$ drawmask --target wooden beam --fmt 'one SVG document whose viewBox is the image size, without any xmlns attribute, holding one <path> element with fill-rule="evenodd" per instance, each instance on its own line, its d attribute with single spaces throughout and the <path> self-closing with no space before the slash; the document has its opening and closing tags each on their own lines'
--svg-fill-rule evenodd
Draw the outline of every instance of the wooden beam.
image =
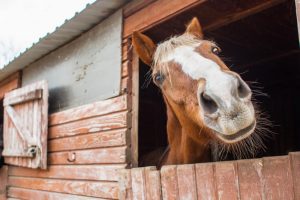
<svg viewBox="0 0 300 200">
<path fill-rule="evenodd" d="M 20 95 L 9 98 L 5 98 L 4 101 L 4 106 L 9 105 L 13 105 L 21 103 L 24 103 L 28 101 L 32 101 L 34 100 L 41 99 L 42 97 L 43 90 L 42 89 L 38 89 L 29 92 L 25 94 Z"/>
<path fill-rule="evenodd" d="M 245 6 L 245 8 L 240 10 L 234 11 L 226 15 L 225 15 L 218 19 L 204 26 L 204 30 L 206 30 L 211 31 L 234 22 L 244 18 L 262 11 L 272 7 L 285 1 L 287 0 L 260 0 L 262 1 L 258 3 L 252 7 L 249 7 Z"/>
<path fill-rule="evenodd" d="M 299 47 L 300 45 L 300 0 L 295 0 L 296 10 L 297 19 L 298 31 L 299 43 Z"/>
<path fill-rule="evenodd" d="M 132 15 L 125 19 L 124 24 L 124 30 L 123 37 L 127 37 L 131 35 L 133 31 L 137 30 L 141 31 L 147 29 L 168 19 L 169 19 L 179 13 L 195 5 L 201 4 L 202 3 L 206 1 L 207 0 L 171 0 L 173 1 L 167 0 L 159 0 L 136 12 Z"/>
<path fill-rule="evenodd" d="M 158 24 L 171 18 L 188 9 L 202 4 L 205 9 L 209 8 L 215 11 L 215 7 L 221 6 L 222 5 L 202 0 L 197 1 L 187 0 L 178 2 L 175 0 L 171 3 L 164 0 L 158 0 L 137 12 L 125 19 L 124 26 L 124 38 L 131 36 L 132 32 L 137 30 L 142 31 L 146 30 Z M 234 7 L 215 13 L 214 11 L 214 17 L 208 17 L 206 12 L 201 13 L 201 5 L 199 8 L 199 16 L 201 19 L 204 30 L 213 30 L 234 22 L 267 9 L 286 1 L 287 0 L 258 0 L 254 1 L 245 1 L 242 6 Z"/>
<path fill-rule="evenodd" d="M 133 51 L 132 68 L 132 116 L 131 114 L 132 118 L 131 139 L 131 161 L 132 167 L 137 167 L 138 165 L 138 126 L 139 100 L 139 59 L 138 55 L 134 52 Z"/>
</svg>

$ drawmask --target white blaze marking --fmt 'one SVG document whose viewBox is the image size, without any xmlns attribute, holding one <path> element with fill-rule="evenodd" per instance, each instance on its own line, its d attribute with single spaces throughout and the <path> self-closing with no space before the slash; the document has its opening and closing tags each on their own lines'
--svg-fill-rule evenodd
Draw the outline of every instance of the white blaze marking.
<svg viewBox="0 0 300 200">
<path fill-rule="evenodd" d="M 237 80 L 232 76 L 222 71 L 219 65 L 213 61 L 204 57 L 195 51 L 195 46 L 179 46 L 170 54 L 164 60 L 165 62 L 172 61 L 172 60 L 177 63 L 181 65 L 183 72 L 185 73 L 193 79 L 196 80 L 203 78 L 206 80 L 206 94 L 213 96 L 217 96 L 223 100 L 223 103 L 227 104 L 226 107 L 230 107 L 232 96 L 231 92 L 232 84 L 237 84 Z"/>
</svg>

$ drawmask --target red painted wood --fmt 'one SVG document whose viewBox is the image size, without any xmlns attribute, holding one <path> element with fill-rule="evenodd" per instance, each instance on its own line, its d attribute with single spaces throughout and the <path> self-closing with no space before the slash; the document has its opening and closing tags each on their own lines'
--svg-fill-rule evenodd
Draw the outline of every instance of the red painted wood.
<svg viewBox="0 0 300 200">
<path fill-rule="evenodd" d="M 110 181 L 118 181 L 118 170 L 125 168 L 127 166 L 124 164 L 119 164 L 117 165 L 74 165 L 76 166 L 68 165 L 50 165 L 47 170 L 33 169 L 16 167 L 12 166 L 9 167 L 9 175 L 11 176 L 28 177 L 45 178 L 66 179 L 87 180 Z"/>
<path fill-rule="evenodd" d="M 95 148 L 119 146 L 126 145 L 127 129 L 121 129 L 117 130 L 104 132 L 99 132 L 90 134 L 80 135 L 72 137 L 61 138 L 50 140 L 48 143 L 48 152 L 55 152 L 69 150 L 75 150 Z"/>
<path fill-rule="evenodd" d="M 127 153 L 127 147 L 114 147 L 112 148 L 95 149 L 87 150 L 74 151 L 62 152 L 57 152 L 48 154 L 49 158 L 49 164 L 57 165 L 60 164 L 64 165 L 65 164 L 71 165 L 80 164 L 109 164 L 122 163 L 126 163 L 128 154 Z"/>
<path fill-rule="evenodd" d="M 163 166 L 161 170 L 161 178 L 162 192 L 162 196 L 164 200 L 174 200 L 179 199 L 179 195 L 177 179 L 177 166 L 173 165 L 169 165 L 171 166 Z"/>
<path fill-rule="evenodd" d="M 146 167 L 145 169 L 146 187 L 146 199 L 149 200 L 160 200 L 161 198 L 161 186 L 160 173 L 157 169 L 156 171 L 156 167 Z"/>
<path fill-rule="evenodd" d="M 127 97 L 126 95 L 122 95 L 114 98 L 89 104 L 59 112 L 57 113 L 52 114 L 49 118 L 49 123 L 51 126 L 70 122 L 98 116 L 106 115 L 115 112 L 125 110 L 127 107 Z"/>
<path fill-rule="evenodd" d="M 59 193 L 55 192 L 51 192 L 35 190 L 19 188 L 14 187 L 10 187 L 8 190 L 8 196 L 14 198 L 19 198 L 23 200 L 102 200 L 100 199 L 104 200 L 104 198 L 98 198 L 83 196 L 67 194 Z"/>
<path fill-rule="evenodd" d="M 263 188 L 264 186 L 263 181 L 263 177 L 262 173 L 263 163 L 262 159 L 256 159 L 254 160 L 241 160 L 237 162 L 238 166 L 238 174 L 239 184 L 240 198 L 243 199 L 259 200 L 263 199 Z"/>
<path fill-rule="evenodd" d="M 0 200 L 6 200 L 7 187 L 8 173 L 8 166 L 2 166 L 4 167 L 0 168 Z"/>
<path fill-rule="evenodd" d="M 271 157 L 263 158 L 263 165 L 264 187 L 264 193 L 265 199 L 294 199 L 293 182 L 291 169 L 290 162 L 289 158 L 286 156 L 279 156 L 277 157 Z"/>
<path fill-rule="evenodd" d="M 106 198 L 114 199 L 118 199 L 118 184 L 113 182 L 87 181 L 67 180 L 45 179 L 32 178 L 16 177 L 9 177 L 9 185 L 13 185 L 15 187 L 30 189 L 47 191 L 56 192 L 86 196 Z"/>
<path fill-rule="evenodd" d="M 238 184 L 238 180 L 236 168 L 236 163 L 234 162 L 220 162 L 215 164 L 215 170 L 216 184 L 218 199 L 221 200 L 235 200 L 239 199 Z"/>
<path fill-rule="evenodd" d="M 85 119 L 78 121 L 63 124 L 55 126 L 50 127 L 49 130 L 49 138 L 58 138 L 62 137 L 79 135 L 81 134 L 92 133 L 120 128 L 124 128 L 127 127 L 128 119 L 128 112 L 120 112 L 112 114 L 103 116 Z"/>
<path fill-rule="evenodd" d="M 131 170 L 129 169 L 123 169 L 119 171 L 119 176 L 118 180 L 119 188 L 119 199 L 122 200 L 132 200 L 132 191 L 131 174 Z"/>
<path fill-rule="evenodd" d="M 195 178 L 195 166 L 192 164 L 188 165 L 178 165 L 177 168 L 177 177 L 179 194 L 179 198 L 183 200 L 190 200 L 197 199 L 196 176 Z"/>
<path fill-rule="evenodd" d="M 205 199 L 215 200 L 217 199 L 216 192 L 214 175 L 214 171 L 213 167 L 214 167 L 212 163 L 204 163 L 202 164 L 196 164 L 195 167 L 196 174 L 197 188 L 197 192 L 198 200 L 207 200 Z"/>
<path fill-rule="evenodd" d="M 7 156 L 5 156 L 5 163 L 13 165 L 34 168 L 38 168 L 47 169 L 47 145 L 48 123 L 48 87 L 46 81 L 40 81 L 24 87 L 17 89 L 5 94 L 4 101 L 4 123 L 3 127 L 4 141 L 4 152 L 7 152 Z M 22 155 L 26 154 L 30 146 L 36 146 L 38 149 L 36 155 L 31 158 L 25 158 L 15 155 Z M 39 97 L 38 99 L 34 98 L 36 93 Z M 41 95 L 41 89 L 42 91 L 42 98 Z"/>
<path fill-rule="evenodd" d="M 300 152 L 294 152 L 289 154 L 291 164 L 292 174 L 294 189 L 294 198 L 298 200 L 300 200 Z"/>
</svg>

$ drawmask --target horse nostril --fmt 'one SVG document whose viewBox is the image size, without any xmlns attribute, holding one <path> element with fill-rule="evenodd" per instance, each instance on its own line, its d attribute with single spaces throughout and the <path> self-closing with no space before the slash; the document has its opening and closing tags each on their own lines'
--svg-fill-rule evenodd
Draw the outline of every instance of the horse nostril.
<svg viewBox="0 0 300 200">
<path fill-rule="evenodd" d="M 239 98 L 244 99 L 249 99 L 250 101 L 251 97 L 251 93 L 252 94 L 250 89 L 248 85 L 240 78 L 238 78 L 238 83 L 237 90 Z"/>
<path fill-rule="evenodd" d="M 200 104 L 202 108 L 205 113 L 210 115 L 217 112 L 218 108 L 218 107 L 215 101 L 209 96 L 203 92 L 200 95 Z"/>
</svg>

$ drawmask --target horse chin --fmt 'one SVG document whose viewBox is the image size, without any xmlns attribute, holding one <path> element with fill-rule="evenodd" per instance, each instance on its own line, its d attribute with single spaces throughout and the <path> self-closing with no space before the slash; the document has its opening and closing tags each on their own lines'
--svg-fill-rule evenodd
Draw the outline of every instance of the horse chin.
<svg viewBox="0 0 300 200">
<path fill-rule="evenodd" d="M 219 133 L 221 132 L 215 131 L 214 130 L 216 137 L 224 143 L 231 144 L 233 144 L 239 142 L 249 137 L 254 131 L 256 127 L 256 121 L 254 120 L 250 125 L 240 130 L 233 134 Z"/>
</svg>

